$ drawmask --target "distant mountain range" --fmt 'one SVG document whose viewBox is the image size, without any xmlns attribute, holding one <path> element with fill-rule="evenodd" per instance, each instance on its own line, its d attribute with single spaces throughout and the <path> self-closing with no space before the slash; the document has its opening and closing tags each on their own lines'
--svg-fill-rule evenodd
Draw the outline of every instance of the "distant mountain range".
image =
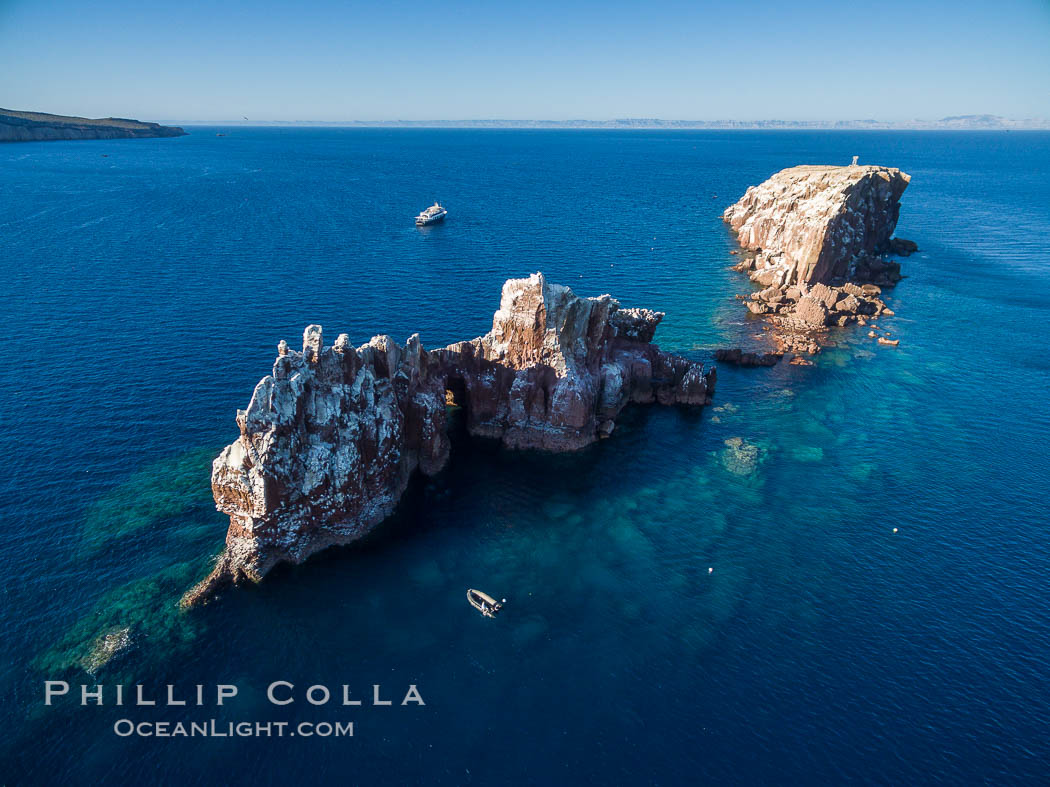
<svg viewBox="0 0 1050 787">
<path fill-rule="evenodd" d="M 935 120 L 883 121 L 868 119 L 829 121 L 760 120 L 756 121 L 724 120 L 669 120 L 654 118 L 633 118 L 602 120 L 520 120 L 494 119 L 448 120 L 327 121 L 268 121 L 243 119 L 235 121 L 181 121 L 183 125 L 224 126 L 268 126 L 359 127 L 474 128 L 564 129 L 709 129 L 860 130 L 864 129 L 911 130 L 1050 130 L 1050 120 L 1040 118 L 1028 119 L 1010 119 L 994 115 L 983 114 L 951 116 Z"/>
<path fill-rule="evenodd" d="M 1010 119 L 993 114 L 951 116 L 936 120 L 882 121 L 871 119 L 828 121 L 766 120 L 751 121 L 731 120 L 668 120 L 656 118 L 632 118 L 601 120 L 520 120 L 498 119 L 351 121 L 266 121 L 262 120 L 182 121 L 184 126 L 259 126 L 282 127 L 413 128 L 518 129 L 620 129 L 807 130 L 1050 130 L 1050 120 L 1040 118 Z M 158 137 L 182 136 L 186 133 L 181 127 L 121 118 L 93 119 L 4 109 L 0 108 L 0 142 Z"/>
<path fill-rule="evenodd" d="M 146 123 L 135 120 L 119 118 L 92 119 L 4 109 L 0 108 L 0 142 L 48 141 L 82 139 L 102 139 L 182 136 L 186 133 L 181 128 L 164 126 L 154 123 Z"/>
</svg>

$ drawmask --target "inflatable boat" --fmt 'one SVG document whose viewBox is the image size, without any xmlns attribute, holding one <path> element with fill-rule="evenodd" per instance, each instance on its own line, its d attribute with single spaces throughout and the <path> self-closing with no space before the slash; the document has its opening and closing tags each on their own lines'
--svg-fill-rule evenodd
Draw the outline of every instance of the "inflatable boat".
<svg viewBox="0 0 1050 787">
<path fill-rule="evenodd" d="M 481 591 L 474 589 L 467 589 L 467 597 L 470 604 L 484 615 L 493 619 L 501 610 L 505 599 L 499 602 L 489 595 Z"/>
</svg>

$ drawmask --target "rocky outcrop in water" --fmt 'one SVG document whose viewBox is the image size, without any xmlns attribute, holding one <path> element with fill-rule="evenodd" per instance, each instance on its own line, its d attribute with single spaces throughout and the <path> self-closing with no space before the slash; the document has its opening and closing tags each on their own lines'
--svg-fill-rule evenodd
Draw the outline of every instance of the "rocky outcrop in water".
<svg viewBox="0 0 1050 787">
<path fill-rule="evenodd" d="M 781 353 L 759 353 L 751 351 L 745 351 L 741 348 L 725 348 L 716 350 L 714 356 L 716 361 L 742 367 L 773 367 L 783 358 Z"/>
<path fill-rule="evenodd" d="M 165 126 L 155 123 L 119 118 L 93 119 L 0 109 L 0 142 L 44 141 L 67 140 L 172 137 L 186 135 L 182 128 Z"/>
<path fill-rule="evenodd" d="M 129 626 L 109 631 L 99 636 L 91 646 L 89 651 L 80 662 L 81 667 L 89 674 L 94 676 L 104 667 L 129 650 L 131 646 L 131 634 Z"/>
<path fill-rule="evenodd" d="M 872 278 L 881 278 L 886 284 L 899 275 L 893 266 L 885 263 L 880 256 L 890 249 L 890 241 L 899 216 L 899 201 L 911 178 L 898 169 L 875 166 L 799 166 L 782 170 L 758 186 L 751 187 L 739 201 L 724 212 L 723 217 L 737 233 L 740 245 L 756 253 L 752 259 L 752 279 L 765 286 L 788 286 Z"/>
<path fill-rule="evenodd" d="M 756 315 L 774 315 L 782 349 L 806 352 L 817 350 L 820 330 L 828 326 L 862 322 L 889 312 L 879 296 L 883 287 L 893 286 L 901 278 L 899 262 L 885 258 L 888 253 L 904 257 L 918 249 L 914 242 L 892 237 L 899 215 L 901 197 L 911 178 L 895 167 L 855 166 L 801 166 L 782 170 L 760 185 L 749 188 L 742 198 L 722 214 L 749 254 L 736 266 L 764 289 L 751 295 L 746 307 Z"/>
<path fill-rule="evenodd" d="M 279 562 L 299 563 L 326 546 L 353 542 L 391 514 L 416 469 L 431 475 L 444 468 L 451 446 L 446 432 L 447 404 L 462 406 L 469 433 L 500 440 L 506 447 L 566 451 L 578 449 L 612 433 L 617 415 L 629 402 L 700 405 L 710 402 L 716 370 L 664 352 L 650 342 L 664 314 L 643 309 L 624 309 L 610 295 L 586 299 L 537 275 L 506 282 L 488 335 L 427 352 L 415 334 L 403 346 L 383 335 L 356 349 L 344 333 L 326 347 L 321 326 L 307 326 L 300 352 L 281 341 L 272 373 L 258 383 L 247 408 L 236 415 L 241 436 L 213 462 L 212 485 L 217 508 L 231 517 L 225 547 L 211 575 L 184 597 L 184 606 L 204 602 L 223 584 L 258 580 Z"/>
</svg>

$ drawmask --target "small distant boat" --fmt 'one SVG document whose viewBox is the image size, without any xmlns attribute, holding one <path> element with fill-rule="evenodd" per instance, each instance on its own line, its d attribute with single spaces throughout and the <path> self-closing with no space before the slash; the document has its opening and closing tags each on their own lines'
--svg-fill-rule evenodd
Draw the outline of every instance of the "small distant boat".
<svg viewBox="0 0 1050 787">
<path fill-rule="evenodd" d="M 447 215 L 447 211 L 437 201 L 434 204 L 423 211 L 414 219 L 417 226 L 424 226 L 443 221 Z"/>
<path fill-rule="evenodd" d="M 467 597 L 470 604 L 484 615 L 493 619 L 500 612 L 506 600 L 499 602 L 489 595 L 481 591 L 474 589 L 467 589 Z"/>
</svg>

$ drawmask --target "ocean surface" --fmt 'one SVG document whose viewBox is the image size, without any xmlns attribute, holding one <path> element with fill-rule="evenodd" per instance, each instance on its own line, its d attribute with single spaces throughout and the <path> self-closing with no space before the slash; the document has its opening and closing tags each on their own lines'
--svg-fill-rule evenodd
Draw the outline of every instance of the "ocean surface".
<svg viewBox="0 0 1050 787">
<path fill-rule="evenodd" d="M 1044 133 L 479 131 L 472 130 L 194 129 L 179 139 L 14 144 L 0 147 L 0 419 L 0 696 L 0 782 L 35 784 L 249 783 L 492 784 L 1045 783 L 1050 767 L 1050 412 L 1050 250 L 1050 135 Z M 886 295 L 898 348 L 876 346 L 863 328 L 841 329 L 813 368 L 721 369 L 714 406 L 700 410 L 637 407 L 624 413 L 613 438 L 573 455 L 514 454 L 458 434 L 450 468 L 413 484 L 397 514 L 363 544 L 330 550 L 187 615 L 175 606 L 221 548 L 228 521 L 211 504 L 210 460 L 238 435 L 234 420 L 285 339 L 295 346 L 308 322 L 361 343 L 380 332 L 439 346 L 486 332 L 504 280 L 540 271 L 577 291 L 667 312 L 657 343 L 700 360 L 721 346 L 759 346 L 761 328 L 732 296 L 749 290 L 720 211 L 774 171 L 800 163 L 848 163 L 852 155 L 911 173 L 897 231 L 923 250 L 903 262 L 907 278 Z M 354 737 L 162 738 L 115 735 L 116 720 L 202 722 L 354 722 Z M 207 706 L 80 706 L 78 684 L 143 684 L 155 699 L 171 683 L 185 697 L 204 684 Z M 129 626 L 132 647 L 92 677 L 83 670 L 95 640 Z M 484 619 L 465 603 L 467 586 L 509 599 L 499 620 Z M 411 217 L 437 198 L 451 211 L 445 224 L 417 230 Z M 295 684 L 293 705 L 271 706 L 264 690 L 277 679 Z M 43 680 L 68 680 L 72 695 L 44 706 Z M 239 696 L 216 708 L 214 685 L 237 684 Z M 329 686 L 332 703 L 310 706 L 307 686 Z M 426 706 L 398 704 L 413 683 Z M 364 706 L 341 706 L 343 683 Z M 393 706 L 371 706 L 373 683 Z"/>
</svg>

